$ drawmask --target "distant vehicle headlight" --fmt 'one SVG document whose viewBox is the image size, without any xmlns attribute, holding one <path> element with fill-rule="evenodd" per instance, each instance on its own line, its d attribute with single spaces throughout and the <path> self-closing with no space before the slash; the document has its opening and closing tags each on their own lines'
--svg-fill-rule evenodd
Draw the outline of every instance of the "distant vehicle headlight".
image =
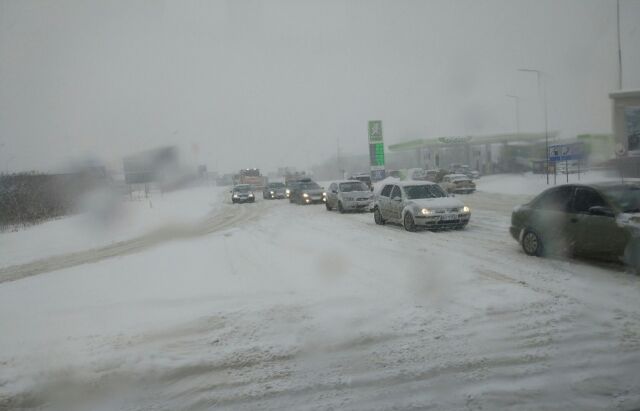
<svg viewBox="0 0 640 411">
<path fill-rule="evenodd" d="M 326 194 L 328 193 L 324 192 L 321 194 L 326 197 L 328 195 Z"/>
<path fill-rule="evenodd" d="M 309 196 L 309 194 L 307 193 L 303 193 L 303 197 L 306 198 L 310 197 Z"/>
<path fill-rule="evenodd" d="M 433 213 L 430 209 L 424 208 L 420 210 L 423 215 L 429 215 Z"/>
<path fill-rule="evenodd" d="M 463 213 L 468 213 L 470 212 L 470 208 L 468 206 L 464 206 L 462 210 Z"/>
<path fill-rule="evenodd" d="M 287 195 L 290 194 L 290 190 L 288 187 L 285 191 Z"/>
<path fill-rule="evenodd" d="M 238 194 L 233 194 L 233 198 L 238 198 L 239 197 Z"/>
<path fill-rule="evenodd" d="M 276 193 L 274 191 L 270 191 L 271 196 L 272 195 Z"/>
<path fill-rule="evenodd" d="M 252 197 L 254 196 L 253 193 L 251 193 L 247 196 Z"/>
</svg>

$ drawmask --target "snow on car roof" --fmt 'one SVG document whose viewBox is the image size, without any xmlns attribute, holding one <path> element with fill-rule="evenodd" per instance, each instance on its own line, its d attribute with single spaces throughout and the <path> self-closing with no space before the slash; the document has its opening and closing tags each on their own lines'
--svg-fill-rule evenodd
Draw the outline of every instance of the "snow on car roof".
<svg viewBox="0 0 640 411">
<path fill-rule="evenodd" d="M 428 181 L 424 181 L 420 180 L 419 181 L 415 180 L 408 180 L 404 181 L 401 181 L 389 183 L 389 184 L 393 184 L 398 185 L 402 187 L 412 186 L 421 185 L 436 185 L 436 183 Z"/>
<path fill-rule="evenodd" d="M 446 176 L 448 177 L 455 178 L 461 178 L 468 179 L 470 178 L 466 175 L 462 174 L 450 174 Z"/>
</svg>

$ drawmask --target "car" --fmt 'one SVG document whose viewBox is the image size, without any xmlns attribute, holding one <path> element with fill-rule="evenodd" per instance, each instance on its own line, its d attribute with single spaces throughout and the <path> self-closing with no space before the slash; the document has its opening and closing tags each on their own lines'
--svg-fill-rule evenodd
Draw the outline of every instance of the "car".
<svg viewBox="0 0 640 411">
<path fill-rule="evenodd" d="M 323 188 L 319 186 L 316 182 L 309 178 L 305 178 L 296 181 L 291 187 L 290 190 L 289 199 L 290 203 L 305 204 L 311 204 L 324 203 L 326 200 L 326 194 Z"/>
<path fill-rule="evenodd" d="M 370 174 L 366 173 L 360 173 L 350 177 L 349 180 L 357 180 L 362 182 L 367 185 L 368 189 L 372 191 L 373 189 L 372 180 Z"/>
<path fill-rule="evenodd" d="M 284 183 L 280 182 L 272 182 L 267 184 L 263 190 L 263 199 L 282 199 L 286 198 L 286 188 Z"/>
<path fill-rule="evenodd" d="M 607 260 L 622 261 L 638 269 L 640 257 L 639 239 L 640 231 L 640 182 L 609 183 L 595 184 L 569 184 L 553 187 L 544 191 L 529 202 L 515 208 L 512 213 L 510 231 L 513 238 L 518 241 L 525 253 L 531 256 L 555 255 L 584 256 Z"/>
<path fill-rule="evenodd" d="M 327 210 L 337 209 L 341 213 L 348 211 L 370 211 L 373 199 L 373 195 L 365 183 L 357 180 L 345 180 L 331 183 L 327 192 L 325 205 Z"/>
<path fill-rule="evenodd" d="M 444 190 L 450 193 L 466 193 L 466 194 L 474 192 L 476 189 L 475 183 L 467 176 L 463 174 L 448 174 L 443 177 L 440 184 Z"/>
<path fill-rule="evenodd" d="M 382 225 L 388 222 L 402 224 L 406 231 L 416 231 L 419 226 L 429 229 L 439 229 L 448 228 L 463 229 L 469 222 L 471 214 L 470 209 L 459 200 L 449 196 L 437 183 L 427 182 L 406 181 L 396 183 L 386 184 L 382 189 L 375 200 L 373 209 L 375 224 Z"/>
<path fill-rule="evenodd" d="M 238 184 L 240 185 L 235 185 L 231 191 L 232 203 L 244 203 L 251 202 L 251 203 L 255 202 L 255 196 L 253 192 L 253 187 L 248 184 Z"/>
</svg>

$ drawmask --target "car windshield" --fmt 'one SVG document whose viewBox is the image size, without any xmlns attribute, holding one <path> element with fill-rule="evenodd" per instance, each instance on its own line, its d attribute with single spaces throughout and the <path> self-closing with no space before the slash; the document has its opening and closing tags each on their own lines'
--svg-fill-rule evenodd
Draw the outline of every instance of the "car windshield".
<svg viewBox="0 0 640 411">
<path fill-rule="evenodd" d="M 270 183 L 269 186 L 269 188 L 273 188 L 275 189 L 279 188 L 283 188 L 285 187 L 284 183 Z"/>
<path fill-rule="evenodd" d="M 360 182 L 348 182 L 344 183 L 340 183 L 340 191 L 343 192 L 366 191 L 368 190 L 368 189 L 366 185 L 364 183 Z"/>
<path fill-rule="evenodd" d="M 434 184 L 428 184 L 430 185 L 425 185 L 405 186 L 404 189 L 406 195 L 408 199 L 422 199 L 435 198 L 446 197 L 446 195 L 442 189 L 438 185 Z"/>
<path fill-rule="evenodd" d="M 310 182 L 306 183 L 302 183 L 300 186 L 301 189 L 319 189 L 320 187 L 317 183 L 313 182 Z"/>
<path fill-rule="evenodd" d="M 247 192 L 251 190 L 251 186 L 249 185 L 239 185 L 234 188 L 235 191 L 240 192 Z"/>
<path fill-rule="evenodd" d="M 620 209 L 624 212 L 633 213 L 640 212 L 640 186 L 636 185 L 619 185 L 602 189 L 602 192 Z"/>
</svg>

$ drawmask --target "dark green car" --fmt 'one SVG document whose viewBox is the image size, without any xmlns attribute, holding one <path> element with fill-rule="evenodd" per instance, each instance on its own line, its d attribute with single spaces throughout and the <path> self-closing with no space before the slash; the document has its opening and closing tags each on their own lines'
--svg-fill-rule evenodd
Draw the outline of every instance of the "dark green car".
<svg viewBox="0 0 640 411">
<path fill-rule="evenodd" d="M 530 202 L 513 210 L 510 230 L 511 234 L 521 245 L 526 254 L 537 256 L 552 254 L 559 255 L 574 255 L 607 260 L 623 261 L 637 269 L 640 265 L 640 183 L 628 183 L 571 184 L 554 187 L 543 192 Z"/>
</svg>

